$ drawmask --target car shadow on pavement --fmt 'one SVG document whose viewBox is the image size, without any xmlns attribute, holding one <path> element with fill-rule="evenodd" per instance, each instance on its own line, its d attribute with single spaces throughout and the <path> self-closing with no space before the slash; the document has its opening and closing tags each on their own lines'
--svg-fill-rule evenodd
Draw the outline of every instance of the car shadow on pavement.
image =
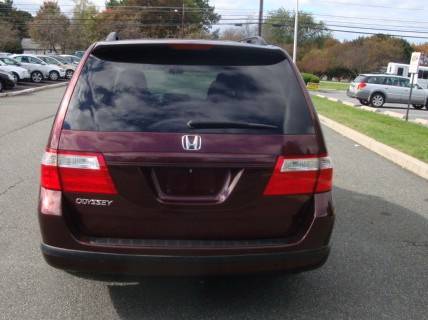
<svg viewBox="0 0 428 320">
<path fill-rule="evenodd" d="M 299 274 L 268 276 L 246 276 L 203 278 L 144 278 L 134 282 L 108 284 L 109 294 L 116 312 L 121 319 L 223 319 L 227 318 L 240 319 L 247 318 L 262 319 L 381 319 L 421 319 L 425 317 L 427 278 L 422 276 L 426 271 L 428 263 L 428 220 L 412 211 L 378 197 L 338 188 L 335 189 L 337 219 L 332 241 L 332 252 L 328 261 L 321 269 Z"/>
</svg>

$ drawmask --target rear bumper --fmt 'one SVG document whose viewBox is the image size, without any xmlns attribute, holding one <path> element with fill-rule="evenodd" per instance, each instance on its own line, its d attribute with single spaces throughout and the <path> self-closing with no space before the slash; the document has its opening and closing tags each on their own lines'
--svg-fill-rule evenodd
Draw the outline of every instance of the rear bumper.
<svg viewBox="0 0 428 320">
<path fill-rule="evenodd" d="M 307 250 L 284 252 L 249 254 L 217 255 L 201 256 L 158 255 L 124 254 L 74 250 L 59 248 L 42 244 L 41 249 L 47 263 L 54 267 L 75 272 L 132 275 L 168 276 L 239 274 L 263 273 L 291 271 L 300 271 L 314 269 L 323 265 L 329 256 L 330 246 Z"/>
<path fill-rule="evenodd" d="M 356 92 L 352 92 L 348 90 L 347 91 L 347 96 L 353 98 L 359 99 L 368 100 L 370 96 L 370 92 L 365 90 L 360 90 Z"/>
<path fill-rule="evenodd" d="M 5 88 L 13 88 L 15 86 L 15 82 L 12 80 L 6 80 L 2 83 L 4 83 Z"/>
<path fill-rule="evenodd" d="M 55 196 L 51 195 L 49 206 L 44 207 L 43 214 L 39 202 L 39 219 L 42 236 L 42 252 L 47 262 L 52 266 L 61 269 L 86 273 L 95 273 L 133 275 L 202 275 L 262 273 L 292 271 L 303 271 L 321 266 L 327 259 L 329 252 L 329 243 L 335 218 L 331 192 L 314 194 L 313 214 L 310 225 L 304 227 L 304 233 L 295 238 L 283 239 L 263 239 L 255 241 L 247 240 L 239 241 L 215 240 L 211 241 L 193 240 L 151 240 L 133 241 L 125 239 L 112 239 L 113 241 L 103 241 L 107 238 L 100 238 L 95 240 L 73 232 L 73 225 L 69 226 L 64 216 L 56 214 L 55 205 Z M 62 194 L 54 192 L 59 200 Z"/>
</svg>

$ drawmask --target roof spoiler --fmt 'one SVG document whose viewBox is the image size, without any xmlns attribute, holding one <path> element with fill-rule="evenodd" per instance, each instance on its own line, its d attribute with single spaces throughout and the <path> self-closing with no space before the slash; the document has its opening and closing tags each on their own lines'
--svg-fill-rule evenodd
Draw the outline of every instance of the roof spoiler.
<svg viewBox="0 0 428 320">
<path fill-rule="evenodd" d="M 245 38 L 241 40 L 239 40 L 239 42 L 244 43 L 252 44 L 257 45 L 261 45 L 265 46 L 269 44 L 264 40 L 264 38 L 260 36 L 255 36 L 251 37 Z"/>
<path fill-rule="evenodd" d="M 110 33 L 109 33 L 105 39 L 105 41 L 115 41 L 119 40 L 119 36 L 118 36 L 117 32 L 112 32 Z"/>
</svg>

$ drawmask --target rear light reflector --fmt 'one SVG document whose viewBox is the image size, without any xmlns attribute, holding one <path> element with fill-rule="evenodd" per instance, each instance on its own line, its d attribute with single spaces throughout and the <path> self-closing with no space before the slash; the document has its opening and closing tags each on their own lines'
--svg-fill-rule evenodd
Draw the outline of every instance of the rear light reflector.
<svg viewBox="0 0 428 320">
<path fill-rule="evenodd" d="M 47 150 L 42 159 L 41 184 L 44 188 L 51 190 L 61 190 L 66 192 L 85 193 L 112 194 L 118 194 L 109 173 L 102 154 Z"/>
<path fill-rule="evenodd" d="M 49 190 L 42 187 L 40 189 L 40 196 L 39 203 L 40 211 L 42 214 L 49 215 L 53 215 L 60 216 L 61 214 L 61 192 L 56 190 Z"/>
<path fill-rule="evenodd" d="M 301 157 L 297 158 L 285 157 L 279 157 L 275 166 L 274 172 L 271 177 L 264 191 L 264 195 L 287 195 L 308 194 L 324 192 L 330 191 L 332 188 L 332 178 L 333 172 L 330 158 L 326 156 L 311 156 L 309 157 Z"/>
<path fill-rule="evenodd" d="M 366 83 L 362 82 L 360 83 L 358 83 L 357 87 L 357 91 L 358 90 L 364 89 L 367 85 Z"/>
</svg>

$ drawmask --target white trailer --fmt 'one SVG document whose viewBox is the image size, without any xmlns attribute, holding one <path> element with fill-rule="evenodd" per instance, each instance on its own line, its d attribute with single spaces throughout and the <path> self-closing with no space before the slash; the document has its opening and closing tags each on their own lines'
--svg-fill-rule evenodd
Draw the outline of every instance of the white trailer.
<svg viewBox="0 0 428 320">
<path fill-rule="evenodd" d="M 409 64 L 397 63 L 392 62 L 388 64 L 388 65 L 386 73 L 388 74 L 392 74 L 400 76 L 409 77 L 410 79 L 409 68 Z M 428 88 L 428 67 L 424 66 L 420 66 L 422 67 L 419 67 L 419 73 L 417 79 L 415 79 L 415 83 L 417 83 L 422 87 L 426 89 Z"/>
</svg>

